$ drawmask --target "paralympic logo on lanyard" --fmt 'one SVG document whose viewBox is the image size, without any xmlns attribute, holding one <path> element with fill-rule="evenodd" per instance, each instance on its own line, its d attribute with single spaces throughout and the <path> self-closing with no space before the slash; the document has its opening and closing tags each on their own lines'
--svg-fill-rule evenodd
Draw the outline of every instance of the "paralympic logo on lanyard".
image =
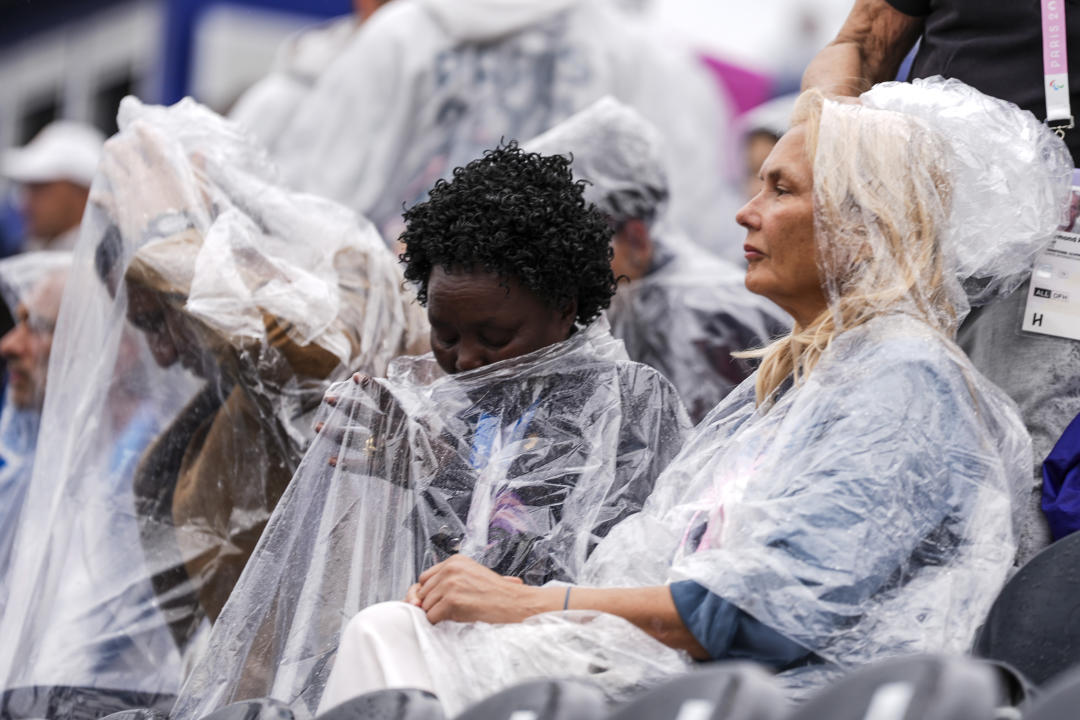
<svg viewBox="0 0 1080 720">
<path fill-rule="evenodd" d="M 1041 0 L 1044 73 L 1044 88 L 1046 103 L 1046 121 L 1058 134 L 1063 136 L 1066 129 L 1072 128 L 1074 124 L 1071 109 L 1067 57 L 1067 26 L 1065 20 L 1065 9 L 1063 0 Z"/>
</svg>

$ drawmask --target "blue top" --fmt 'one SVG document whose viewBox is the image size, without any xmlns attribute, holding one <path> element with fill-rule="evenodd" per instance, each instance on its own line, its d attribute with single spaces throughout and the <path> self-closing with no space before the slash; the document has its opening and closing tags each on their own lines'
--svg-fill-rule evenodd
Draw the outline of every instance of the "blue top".
<svg viewBox="0 0 1080 720">
<path fill-rule="evenodd" d="M 1043 479 L 1042 508 L 1049 524 L 1052 536 L 1055 541 L 1080 529 L 1080 415 L 1069 424 L 1069 425 L 1043 464 Z"/>
<path fill-rule="evenodd" d="M 779 671 L 818 661 L 811 651 L 757 620 L 744 611 L 693 581 L 671 583 L 670 590 L 677 610 L 684 624 L 713 660 L 731 659 L 758 662 Z"/>
</svg>

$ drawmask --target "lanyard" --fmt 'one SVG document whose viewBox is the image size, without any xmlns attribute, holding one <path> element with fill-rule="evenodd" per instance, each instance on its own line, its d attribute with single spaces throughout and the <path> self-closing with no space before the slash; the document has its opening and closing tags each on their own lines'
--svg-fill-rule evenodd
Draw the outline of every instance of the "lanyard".
<svg viewBox="0 0 1080 720">
<path fill-rule="evenodd" d="M 1070 93 L 1067 60 L 1067 33 L 1064 0 L 1041 0 L 1044 77 L 1044 87 L 1046 107 L 1046 122 L 1060 137 L 1064 137 L 1065 131 L 1074 127 L 1074 119 L 1071 113 Z"/>
</svg>

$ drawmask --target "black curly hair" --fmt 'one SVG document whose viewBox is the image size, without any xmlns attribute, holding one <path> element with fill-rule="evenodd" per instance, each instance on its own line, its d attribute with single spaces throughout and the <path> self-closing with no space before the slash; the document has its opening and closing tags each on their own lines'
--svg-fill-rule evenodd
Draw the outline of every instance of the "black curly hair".
<svg viewBox="0 0 1080 720">
<path fill-rule="evenodd" d="M 438 180 L 427 199 L 404 212 L 406 228 L 400 238 L 406 249 L 400 257 L 406 279 L 418 285 L 418 301 L 426 306 L 429 276 L 434 268 L 479 270 L 518 282 L 555 310 L 577 300 L 577 321 L 584 326 L 596 318 L 609 304 L 617 286 L 610 267 L 612 231 L 603 213 L 584 201 L 584 182 L 574 182 L 568 158 L 525 152 L 513 141 L 486 152 L 482 157 L 454 170 L 451 181 Z"/>
</svg>

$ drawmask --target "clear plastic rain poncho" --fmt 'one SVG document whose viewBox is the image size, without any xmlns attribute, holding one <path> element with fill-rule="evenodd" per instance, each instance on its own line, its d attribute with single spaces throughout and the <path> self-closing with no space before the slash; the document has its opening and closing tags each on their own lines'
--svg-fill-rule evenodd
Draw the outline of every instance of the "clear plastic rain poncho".
<svg viewBox="0 0 1080 720">
<path fill-rule="evenodd" d="M 656 125 L 670 144 L 677 217 L 692 237 L 713 240 L 729 223 L 737 203 L 724 180 L 725 130 L 729 115 L 724 94 L 699 57 L 645 23 L 612 6 L 609 0 L 454 0 L 392 0 L 364 22 L 348 48 L 326 69 L 276 147 L 285 176 L 297 187 L 341 201 L 374 221 L 389 241 L 398 235 L 402 207 L 423 200 L 435 182 L 505 140 L 526 142 L 609 93 L 635 108 Z"/>
<path fill-rule="evenodd" d="M 575 178 L 587 180 L 586 198 L 605 212 L 617 226 L 636 219 L 648 225 L 652 247 L 652 265 L 643 277 L 631 282 L 623 280 L 608 312 L 613 334 L 624 341 L 629 357 L 658 369 L 675 385 L 694 423 L 700 420 L 754 369 L 748 361 L 733 357 L 731 353 L 761 347 L 790 329 L 790 319 L 774 303 L 745 289 L 743 271 L 690 242 L 672 222 L 668 212 L 670 191 L 663 138 L 640 114 L 608 96 L 527 144 L 530 151 L 572 156 Z"/>
<path fill-rule="evenodd" d="M 314 714 L 333 662 L 341 630 L 354 613 L 376 602 L 401 599 L 422 570 L 459 552 L 530 584 L 576 580 L 591 550 L 613 525 L 640 509 L 658 475 L 680 448 L 689 423 L 672 387 L 651 368 L 631 362 L 601 318 L 565 341 L 524 356 L 450 376 L 444 375 L 431 355 L 396 360 L 386 379 L 342 382 L 327 393 L 337 400 L 320 415 L 325 427 L 311 447 L 243 577 L 211 635 L 209 651 L 185 687 L 172 716 L 198 719 L 213 709 L 246 697 L 270 696 L 288 702 L 300 718 Z"/>
<path fill-rule="evenodd" d="M 327 385 L 355 370 L 378 375 L 416 339 L 426 337 L 425 322 L 403 288 L 400 270 L 372 225 L 330 201 L 280 190 L 262 152 L 227 121 L 189 100 L 169 108 L 145 106 L 130 97 L 121 104 L 118 133 L 107 144 L 91 196 L 56 332 L 34 477 L 17 538 L 13 574 L 19 578 L 0 624 L 0 687 L 12 691 L 3 710 L 13 715 L 63 715 L 66 701 L 106 710 L 117 695 L 127 704 L 166 704 L 181 682 L 181 663 L 197 655 L 200 629 L 219 612 L 313 435 L 312 420 Z"/>
<path fill-rule="evenodd" d="M 322 72 L 345 50 L 356 31 L 360 20 L 350 13 L 301 30 L 290 36 L 279 46 L 269 73 L 245 91 L 235 102 L 229 112 L 229 118 L 244 128 L 272 153 L 276 151 L 278 141 L 316 83 Z"/>
<path fill-rule="evenodd" d="M 0 294 L 15 325 L 0 341 L 0 353 L 4 353 L 7 375 L 0 412 L 0 617 L 3 613 L 11 580 L 8 573 L 18 520 L 30 482 L 38 436 L 50 346 L 71 257 L 70 252 L 31 252 L 0 260 Z M 20 385 L 16 388 L 11 387 L 13 382 Z"/>
<path fill-rule="evenodd" d="M 950 338 L 967 304 L 960 282 L 978 278 L 980 288 L 1007 288 L 1036 252 L 1048 243 L 1067 202 L 1071 163 L 1064 144 L 1032 116 L 959 84 L 937 80 L 877 87 L 859 105 L 825 100 L 813 166 L 815 234 L 835 332 L 813 368 L 786 382 L 760 407 L 755 400 L 755 375 L 730 394 L 702 423 L 659 480 L 643 511 L 614 527 L 593 553 L 577 582 L 590 586 L 645 586 L 690 579 L 812 651 L 823 663 L 782 676 L 798 695 L 834 672 L 900 653 L 965 652 L 1012 565 L 1017 546 L 1011 520 L 1015 498 L 1026 492 L 1031 464 L 1030 440 L 1013 402 L 979 375 Z M 507 625 L 445 623 L 422 627 L 418 637 L 436 689 L 448 713 L 523 677 L 586 674 L 617 699 L 690 664 L 619 617 L 586 612 L 554 613 Z M 904 109 L 904 113 L 870 108 L 871 104 Z"/>
</svg>

